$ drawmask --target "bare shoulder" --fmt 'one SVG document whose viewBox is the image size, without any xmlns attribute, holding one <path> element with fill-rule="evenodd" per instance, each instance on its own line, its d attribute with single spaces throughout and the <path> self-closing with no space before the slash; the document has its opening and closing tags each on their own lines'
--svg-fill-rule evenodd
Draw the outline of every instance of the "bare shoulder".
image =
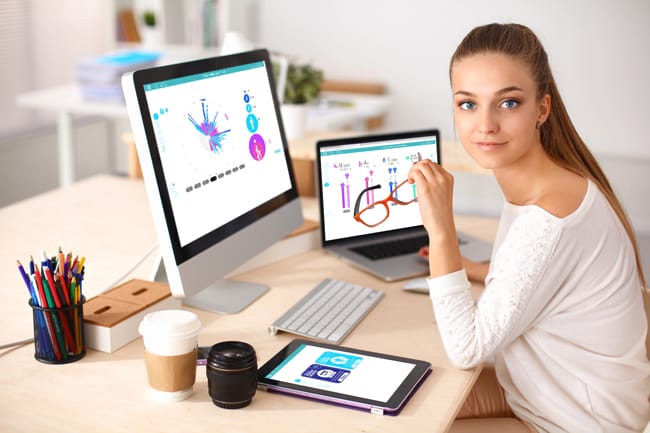
<svg viewBox="0 0 650 433">
<path fill-rule="evenodd" d="M 587 191 L 588 185 L 588 181 L 584 178 L 574 173 L 565 173 L 549 183 L 547 191 L 540 198 L 536 204 L 551 214 L 559 218 L 564 218 L 575 212 L 583 201 Z"/>
</svg>

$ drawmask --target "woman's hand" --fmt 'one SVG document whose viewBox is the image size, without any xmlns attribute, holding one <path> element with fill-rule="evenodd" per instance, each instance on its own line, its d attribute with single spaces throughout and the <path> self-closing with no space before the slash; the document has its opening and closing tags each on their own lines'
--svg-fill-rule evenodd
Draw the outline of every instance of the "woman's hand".
<svg viewBox="0 0 650 433">
<path fill-rule="evenodd" d="M 435 255 L 435 260 L 429 260 L 431 277 L 436 277 L 460 270 L 462 267 L 459 246 L 453 216 L 453 176 L 433 161 L 427 159 L 414 164 L 411 168 L 408 175 L 409 183 L 415 183 L 417 188 L 417 196 L 422 220 L 429 237 L 429 247 L 435 251 L 441 252 Z"/>
<path fill-rule="evenodd" d="M 409 183 L 415 183 L 417 187 L 417 197 L 421 213 L 423 223 L 430 237 L 447 236 L 451 234 L 455 235 L 455 229 L 453 219 L 453 176 L 439 165 L 428 159 L 426 159 L 413 165 L 409 172 L 408 177 Z"/>
</svg>

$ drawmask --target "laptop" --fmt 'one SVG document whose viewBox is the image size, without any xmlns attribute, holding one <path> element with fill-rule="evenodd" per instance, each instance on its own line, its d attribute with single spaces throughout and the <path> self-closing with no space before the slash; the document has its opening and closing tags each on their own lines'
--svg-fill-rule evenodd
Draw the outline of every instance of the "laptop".
<svg viewBox="0 0 650 433">
<path fill-rule="evenodd" d="M 417 251 L 428 244 L 428 237 L 422 223 L 417 202 L 415 185 L 401 184 L 407 177 L 409 169 L 418 158 L 428 158 L 440 164 L 440 146 L 439 131 L 434 129 L 361 136 L 318 141 L 316 151 L 322 246 L 326 251 L 385 281 L 396 281 L 428 274 L 428 261 L 418 256 Z M 462 255 L 474 261 L 486 261 L 490 259 L 492 248 L 491 244 L 459 232 L 459 242 Z M 371 205 L 388 197 L 396 186 L 400 186 L 392 195 L 396 200 L 388 200 L 385 205 Z M 355 210 L 361 213 L 360 220 L 355 219 Z"/>
</svg>

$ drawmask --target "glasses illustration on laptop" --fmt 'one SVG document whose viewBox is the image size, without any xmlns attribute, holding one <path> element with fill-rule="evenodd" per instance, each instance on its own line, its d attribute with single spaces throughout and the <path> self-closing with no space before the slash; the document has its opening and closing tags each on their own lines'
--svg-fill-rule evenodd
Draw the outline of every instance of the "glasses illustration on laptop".
<svg viewBox="0 0 650 433">
<path fill-rule="evenodd" d="M 361 191 L 355 202 L 354 213 L 354 219 L 368 227 L 376 227 L 388 219 L 390 212 L 389 203 L 396 205 L 407 205 L 417 200 L 415 183 L 411 185 L 413 191 L 412 198 L 405 200 L 398 199 L 398 190 L 409 181 L 405 180 L 393 188 L 388 196 L 382 200 L 375 201 L 360 210 L 361 202 L 365 196 L 368 202 L 370 196 L 374 197 L 374 190 L 382 188 L 381 184 L 368 187 Z M 422 159 L 419 152 L 413 163 L 417 163 Z"/>
</svg>

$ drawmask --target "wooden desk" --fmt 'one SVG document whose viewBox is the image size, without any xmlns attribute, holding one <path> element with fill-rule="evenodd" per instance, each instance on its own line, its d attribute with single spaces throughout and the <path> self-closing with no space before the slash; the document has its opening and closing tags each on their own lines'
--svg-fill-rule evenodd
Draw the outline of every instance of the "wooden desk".
<svg viewBox="0 0 650 433">
<path fill-rule="evenodd" d="M 167 432 L 171 431 L 268 432 L 362 431 L 371 432 L 445 432 L 478 374 L 480 369 L 462 371 L 450 367 L 435 326 L 429 298 L 425 295 L 402 292 L 400 283 L 384 283 L 347 265 L 319 249 L 242 274 L 236 278 L 266 283 L 272 288 L 267 294 L 241 313 L 227 317 L 195 310 L 204 326 L 199 337 L 199 345 L 208 345 L 225 340 L 242 340 L 250 343 L 256 348 L 260 365 L 293 338 L 290 334 L 269 335 L 267 326 L 323 278 L 330 276 L 385 290 L 385 297 L 345 341 L 343 345 L 429 360 L 435 369 L 398 417 L 381 416 L 280 395 L 258 391 L 251 405 L 243 409 L 230 411 L 218 408 L 209 400 L 204 367 L 198 368 L 193 397 L 180 403 L 159 404 L 148 401 L 142 339 L 138 339 L 111 354 L 89 350 L 82 360 L 67 365 L 45 365 L 33 359 L 33 344 L 0 352 L 0 431 L 23 432 L 105 432 L 128 431 Z M 86 296 L 95 296 L 132 265 L 156 240 L 143 184 L 139 181 L 107 176 L 100 176 L 0 209 L 0 321 L 0 344 L 32 337 L 32 320 L 27 291 L 16 269 L 15 259 L 25 260 L 45 248 L 48 253 L 60 247 L 87 256 Z M 489 238 L 494 234 L 495 221 L 478 218 L 458 218 L 458 228 Z M 151 259 L 139 267 L 130 277 L 147 278 L 151 264 Z"/>
</svg>

